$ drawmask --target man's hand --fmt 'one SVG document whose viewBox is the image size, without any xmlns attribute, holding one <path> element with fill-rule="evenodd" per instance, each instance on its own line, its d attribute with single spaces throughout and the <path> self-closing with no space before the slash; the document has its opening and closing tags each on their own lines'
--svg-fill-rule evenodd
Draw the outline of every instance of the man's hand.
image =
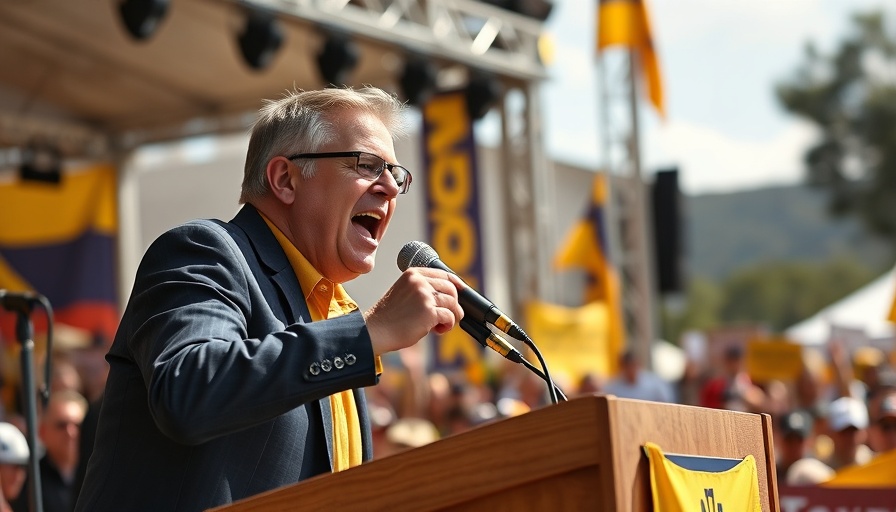
<svg viewBox="0 0 896 512">
<path fill-rule="evenodd" d="M 458 276 L 442 270 L 419 267 L 414 267 L 406 270 L 380 300 L 364 314 L 375 354 L 379 355 L 404 348 L 414 344 L 430 332 L 442 334 L 452 329 L 463 318 L 463 311 L 458 303 L 458 288 L 466 286 Z"/>
</svg>

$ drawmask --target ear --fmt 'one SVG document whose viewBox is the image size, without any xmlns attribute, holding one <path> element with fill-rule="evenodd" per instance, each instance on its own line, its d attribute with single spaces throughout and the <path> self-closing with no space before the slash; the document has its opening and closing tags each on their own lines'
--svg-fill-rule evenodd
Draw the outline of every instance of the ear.
<svg viewBox="0 0 896 512">
<path fill-rule="evenodd" d="M 269 187 L 273 195 L 284 204 L 292 204 L 295 200 L 297 194 L 296 189 L 296 184 L 292 178 L 300 179 L 299 173 L 290 173 L 291 162 L 282 156 L 278 156 L 270 160 L 267 165 L 265 171 Z"/>
</svg>

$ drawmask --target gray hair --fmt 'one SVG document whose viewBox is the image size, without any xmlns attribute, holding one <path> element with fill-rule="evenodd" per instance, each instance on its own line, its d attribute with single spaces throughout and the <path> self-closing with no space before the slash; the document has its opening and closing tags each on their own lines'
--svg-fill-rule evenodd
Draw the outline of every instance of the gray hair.
<svg viewBox="0 0 896 512">
<path fill-rule="evenodd" d="M 407 129 L 403 115 L 406 106 L 394 96 L 374 87 L 366 87 L 356 90 L 347 87 L 307 91 L 287 91 L 282 99 L 265 101 L 252 128 L 244 172 L 240 203 L 245 203 L 265 196 L 269 191 L 266 175 L 266 168 L 269 161 L 276 156 L 317 151 L 334 133 L 332 113 L 348 110 L 355 110 L 375 115 L 381 120 L 394 139 L 404 135 Z M 310 161 L 303 168 L 303 175 L 310 178 L 315 172 L 314 161 Z"/>
</svg>

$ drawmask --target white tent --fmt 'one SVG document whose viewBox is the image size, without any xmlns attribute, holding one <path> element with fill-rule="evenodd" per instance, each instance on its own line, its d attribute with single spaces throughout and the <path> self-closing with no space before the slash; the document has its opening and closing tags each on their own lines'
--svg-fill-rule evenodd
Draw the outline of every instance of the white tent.
<svg viewBox="0 0 896 512">
<path fill-rule="evenodd" d="M 887 317 L 896 292 L 896 266 L 892 270 L 850 295 L 830 305 L 811 317 L 787 329 L 787 336 L 797 342 L 807 345 L 820 345 L 826 343 L 833 330 L 849 331 L 866 337 L 870 342 L 892 340 L 896 337 L 896 324 L 888 321 Z"/>
</svg>

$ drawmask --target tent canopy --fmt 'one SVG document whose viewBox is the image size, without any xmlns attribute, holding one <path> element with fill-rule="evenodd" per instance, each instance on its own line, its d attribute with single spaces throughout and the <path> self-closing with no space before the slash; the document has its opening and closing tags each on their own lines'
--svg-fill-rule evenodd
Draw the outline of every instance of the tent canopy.
<svg viewBox="0 0 896 512">
<path fill-rule="evenodd" d="M 806 345 L 821 345 L 827 342 L 833 328 L 843 328 L 863 333 L 870 339 L 891 339 L 896 337 L 896 325 L 886 319 L 896 292 L 896 266 L 892 270 L 850 295 L 823 309 L 811 317 L 787 329 L 786 334 L 793 340 Z"/>
</svg>

